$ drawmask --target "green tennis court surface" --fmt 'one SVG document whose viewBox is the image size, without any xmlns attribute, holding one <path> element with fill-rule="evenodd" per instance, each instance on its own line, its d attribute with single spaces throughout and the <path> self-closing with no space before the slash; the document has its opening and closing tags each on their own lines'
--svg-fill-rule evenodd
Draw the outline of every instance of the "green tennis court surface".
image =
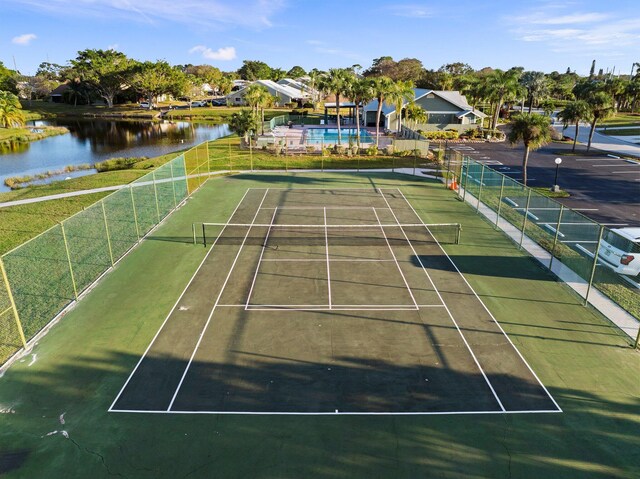
<svg viewBox="0 0 640 479">
<path fill-rule="evenodd" d="M 401 413 L 558 412 L 557 405 L 432 235 L 399 189 L 249 189 L 228 222 L 220 227 L 205 259 L 115 401 L 110 411 L 242 413 Z M 159 359 L 170 353 L 172 361 Z"/>
<path fill-rule="evenodd" d="M 640 478 L 640 354 L 632 350 L 625 336 L 542 268 L 439 182 L 384 173 L 256 173 L 211 179 L 118 264 L 20 360 L 0 377 L 0 476 L 10 478 L 299 478 L 357 479 L 384 478 Z M 405 225 L 462 223 L 461 240 L 455 245 L 450 230 L 429 226 L 441 249 L 425 228 Z M 203 246 L 201 223 L 205 223 L 207 246 Z M 193 244 L 192 224 L 196 223 L 197 245 Z"/>
</svg>

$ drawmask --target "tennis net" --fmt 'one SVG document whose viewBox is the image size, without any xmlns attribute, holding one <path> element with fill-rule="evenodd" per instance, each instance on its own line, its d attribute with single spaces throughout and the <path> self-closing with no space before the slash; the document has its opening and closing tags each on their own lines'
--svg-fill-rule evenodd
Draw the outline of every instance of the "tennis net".
<svg viewBox="0 0 640 479">
<path fill-rule="evenodd" d="M 462 227 L 460 223 L 439 223 L 435 224 L 417 223 L 342 224 L 302 224 L 194 223 L 192 229 L 194 244 L 210 245 L 214 243 L 229 244 L 291 245 L 302 245 L 319 246 L 327 244 L 350 246 L 384 246 L 388 244 L 405 244 L 409 239 L 407 234 L 411 233 L 411 243 L 415 242 L 416 233 L 420 233 L 419 241 L 447 244 L 459 244 Z"/>
</svg>

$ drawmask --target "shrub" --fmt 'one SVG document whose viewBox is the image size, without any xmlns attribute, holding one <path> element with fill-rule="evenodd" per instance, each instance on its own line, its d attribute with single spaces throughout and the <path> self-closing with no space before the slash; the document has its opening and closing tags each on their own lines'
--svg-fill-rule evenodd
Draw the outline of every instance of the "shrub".
<svg viewBox="0 0 640 479">
<path fill-rule="evenodd" d="M 303 104 L 303 108 L 305 109 L 309 109 L 313 110 L 314 108 L 314 107 L 313 103 L 307 102 Z"/>
<path fill-rule="evenodd" d="M 378 147 L 375 145 L 370 145 L 366 150 L 366 154 L 369 156 L 376 156 L 378 153 Z"/>
<path fill-rule="evenodd" d="M 549 127 L 550 135 L 551 135 L 551 139 L 555 141 L 559 141 L 563 139 L 563 133 L 557 130 L 552 127 Z"/>
<path fill-rule="evenodd" d="M 430 139 L 446 140 L 453 139 L 459 139 L 459 132 L 455 130 L 448 130 L 446 131 L 435 131 L 423 132 L 421 133 L 425 138 Z"/>
<path fill-rule="evenodd" d="M 384 150 L 385 154 L 390 156 L 393 155 L 394 151 L 394 149 L 393 145 L 387 145 Z"/>
<path fill-rule="evenodd" d="M 343 155 L 345 152 L 345 147 L 341 145 L 335 145 L 333 149 L 334 153 L 338 155 Z"/>
<path fill-rule="evenodd" d="M 295 102 L 289 102 L 284 104 L 285 107 L 290 108 L 292 109 L 297 107 L 297 103 Z"/>
<path fill-rule="evenodd" d="M 95 164 L 95 167 L 98 172 L 103 172 L 130 169 L 134 167 L 136 163 L 148 159 L 147 157 L 118 157 L 116 158 L 112 158 Z"/>
</svg>

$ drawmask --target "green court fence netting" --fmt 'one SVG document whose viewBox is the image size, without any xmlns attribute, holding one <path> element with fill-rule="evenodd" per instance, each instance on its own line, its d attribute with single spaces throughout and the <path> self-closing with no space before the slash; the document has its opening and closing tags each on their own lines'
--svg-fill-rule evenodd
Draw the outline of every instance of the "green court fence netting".
<svg viewBox="0 0 640 479">
<path fill-rule="evenodd" d="M 191 149 L 125 187 L 118 190 L 80 212 L 68 218 L 18 247 L 4 254 L 0 260 L 0 364 L 4 364 L 18 352 L 28 347 L 29 342 L 132 248 L 208 178 L 208 155 L 207 143 Z"/>
<path fill-rule="evenodd" d="M 631 240 L 542 194 L 457 151 L 448 150 L 444 163 L 447 172 L 445 186 L 458 190 L 458 194 L 478 209 L 489 208 L 482 212 L 496 222 L 494 226 L 503 228 L 511 226 L 515 228 L 517 240 L 521 247 L 525 238 L 532 240 L 550 254 L 549 266 L 550 270 L 555 262 L 560 262 L 575 274 L 584 287 L 580 289 L 586 305 L 595 288 L 637 319 L 640 319 L 640 275 L 621 274 L 615 269 L 616 265 L 607 260 L 606 246 L 611 243 L 619 250 L 632 255 L 640 254 L 640 246 Z"/>
</svg>

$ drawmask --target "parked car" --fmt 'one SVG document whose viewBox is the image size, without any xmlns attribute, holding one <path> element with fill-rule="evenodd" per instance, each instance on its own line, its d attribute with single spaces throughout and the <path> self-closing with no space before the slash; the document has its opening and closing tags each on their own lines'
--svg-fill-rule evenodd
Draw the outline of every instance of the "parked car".
<svg viewBox="0 0 640 479">
<path fill-rule="evenodd" d="M 150 109 L 149 108 L 149 102 L 140 102 L 139 104 L 140 108 Z M 151 106 L 151 108 L 155 109 L 157 108 L 157 104 L 153 103 Z"/>
<path fill-rule="evenodd" d="M 195 101 L 191 102 L 191 106 L 194 107 L 203 107 L 207 106 L 207 102 L 205 100 L 201 100 L 199 101 Z"/>
<path fill-rule="evenodd" d="M 604 233 L 598 254 L 599 258 L 608 266 L 618 273 L 631 276 L 636 276 L 640 274 L 640 227 L 607 229 Z"/>
</svg>

